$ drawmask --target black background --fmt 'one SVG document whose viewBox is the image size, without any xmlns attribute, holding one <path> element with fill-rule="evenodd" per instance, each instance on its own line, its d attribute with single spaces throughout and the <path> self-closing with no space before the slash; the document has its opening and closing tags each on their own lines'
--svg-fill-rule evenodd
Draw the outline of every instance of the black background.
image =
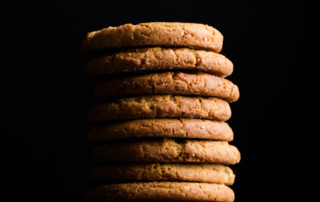
<svg viewBox="0 0 320 202">
<path fill-rule="evenodd" d="M 231 104 L 233 115 L 228 122 L 234 130 L 235 140 L 231 143 L 238 147 L 242 155 L 242 163 L 232 166 L 237 177 L 233 188 L 236 194 L 236 201 L 310 201 L 317 193 L 317 182 L 318 170 L 314 167 L 319 157 L 317 138 L 319 134 L 317 114 L 319 110 L 317 70 L 319 66 L 315 61 L 319 56 L 315 41 L 316 31 L 318 24 L 315 18 L 315 6 L 304 3 L 291 1 L 286 4 L 272 3 L 265 1 L 139 1 L 132 2 L 114 1 L 63 2 L 31 1 L 23 2 L 13 1 L 2 6 L 2 36 L 1 45 L 3 58 L 1 68 L 1 131 L 5 148 L 4 155 L 9 162 L 2 165 L 10 171 L 2 173 L 10 179 L 6 186 L 12 201 L 19 199 L 31 199 L 35 201 L 81 201 L 83 194 L 87 187 L 87 176 L 90 169 L 89 146 L 86 137 L 87 124 L 86 113 L 91 103 L 91 89 L 82 75 L 83 56 L 80 47 L 80 42 L 87 32 L 110 26 L 116 26 L 126 23 L 134 23 L 156 21 L 166 21 L 197 22 L 212 25 L 224 34 L 224 46 L 221 53 L 227 56 L 234 64 L 234 73 L 228 78 L 239 86 L 241 94 L 239 101 Z"/>
</svg>

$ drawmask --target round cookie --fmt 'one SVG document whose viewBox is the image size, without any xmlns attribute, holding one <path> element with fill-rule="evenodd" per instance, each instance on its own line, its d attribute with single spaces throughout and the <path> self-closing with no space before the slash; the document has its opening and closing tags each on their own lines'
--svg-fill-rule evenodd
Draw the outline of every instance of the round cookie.
<svg viewBox="0 0 320 202">
<path fill-rule="evenodd" d="M 121 139 L 139 137 L 163 137 L 186 138 L 212 139 L 216 140 L 231 141 L 233 140 L 233 132 L 230 126 L 226 122 L 220 121 L 209 120 L 199 119 L 136 119 L 138 120 L 133 120 L 109 124 L 98 124 L 91 127 L 88 133 L 89 140 L 93 142 L 99 142 L 117 139 Z"/>
<path fill-rule="evenodd" d="M 107 97 L 129 95 L 144 95 L 155 94 L 160 95 L 167 94 L 182 95 L 211 96 L 220 98 L 230 102 L 234 102 L 238 100 L 239 96 L 239 90 L 237 85 L 226 79 L 209 74 L 203 73 L 193 73 L 171 72 L 166 72 L 162 73 L 155 73 L 143 75 L 124 77 L 103 82 L 95 88 L 95 95 L 98 97 Z"/>
<path fill-rule="evenodd" d="M 172 48 L 167 48 L 156 47 L 152 48 L 147 48 L 133 49 L 97 57 L 87 61 L 84 66 L 84 74 L 88 77 L 100 76 L 113 73 L 126 72 L 136 72 L 156 70 L 190 70 L 210 73 L 221 77 L 225 77 L 231 75 L 233 71 L 233 63 L 223 55 L 209 51 L 186 49 L 188 48 L 180 48 L 176 49 Z"/>
<path fill-rule="evenodd" d="M 106 201 L 145 200 L 181 200 L 208 201 L 234 201 L 234 193 L 232 189 L 225 185 L 221 184 L 207 183 L 185 182 L 143 182 L 139 183 L 134 183 L 112 184 L 97 187 L 93 188 L 86 193 L 86 201 Z"/>
<path fill-rule="evenodd" d="M 167 164 L 152 163 L 148 164 L 135 164 L 125 165 L 103 166 L 97 167 L 93 169 L 90 176 L 92 180 L 97 181 L 111 182 L 115 182 L 146 181 L 183 181 L 188 182 L 188 181 L 213 183 L 231 185 L 234 183 L 235 176 L 232 170 L 228 167 L 224 165 L 218 164 Z"/>
<path fill-rule="evenodd" d="M 84 52 L 94 51 L 110 48 L 137 47 L 146 46 L 159 46 L 190 47 L 197 49 L 204 49 L 216 52 L 220 52 L 223 44 L 223 35 L 216 29 L 210 26 L 202 24 L 194 23 L 164 22 L 151 22 L 149 23 L 141 23 L 136 25 L 126 24 L 116 27 L 108 27 L 100 30 L 89 32 L 83 40 L 82 43 L 82 48 Z"/>
<path fill-rule="evenodd" d="M 179 139 L 181 140 L 165 139 L 155 140 L 140 140 L 125 142 L 121 142 L 97 145 L 92 152 L 92 157 L 95 161 L 124 162 L 196 162 L 211 163 L 234 164 L 238 163 L 240 160 L 240 151 L 234 146 L 225 141 L 199 140 Z"/>
<path fill-rule="evenodd" d="M 225 121 L 231 117 L 231 109 L 229 103 L 221 99 L 211 97 L 207 98 L 197 97 L 190 97 L 167 95 L 151 95 L 147 96 L 142 96 L 126 98 L 122 98 L 112 102 L 97 105 L 91 108 L 88 112 L 88 120 L 91 122 L 101 122 L 121 120 L 148 118 L 201 118 Z"/>
</svg>

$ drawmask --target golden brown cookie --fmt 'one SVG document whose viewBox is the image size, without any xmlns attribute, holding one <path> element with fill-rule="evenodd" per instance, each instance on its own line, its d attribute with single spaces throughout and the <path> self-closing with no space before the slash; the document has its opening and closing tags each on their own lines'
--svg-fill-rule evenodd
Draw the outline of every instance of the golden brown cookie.
<svg viewBox="0 0 320 202">
<path fill-rule="evenodd" d="M 140 183 L 134 183 L 112 184 L 97 187 L 93 188 L 87 192 L 86 197 L 86 201 L 107 201 L 142 200 L 180 200 L 209 201 L 234 201 L 234 193 L 232 189 L 225 185 L 221 184 L 207 183 L 185 182 L 142 182 Z"/>
<path fill-rule="evenodd" d="M 126 98 L 122 98 L 115 101 L 94 106 L 88 111 L 88 120 L 91 122 L 102 122 L 118 120 L 138 119 L 145 118 L 186 118 L 201 118 L 225 121 L 231 117 L 231 109 L 229 103 L 221 99 L 215 98 L 190 97 L 167 95 L 150 95 L 148 96 L 143 96 Z"/>
<path fill-rule="evenodd" d="M 155 73 L 143 75 L 124 77 L 103 82 L 95 88 L 95 95 L 100 98 L 103 97 L 107 97 L 129 95 L 145 95 L 154 94 L 161 95 L 165 94 L 182 95 L 211 96 L 220 98 L 230 102 L 234 102 L 238 100 L 239 96 L 239 90 L 237 85 L 226 79 L 209 74 L 203 73 L 193 73 L 171 72 L 165 72 L 163 73 Z"/>
<path fill-rule="evenodd" d="M 116 27 L 108 27 L 100 30 L 89 32 L 83 40 L 82 43 L 82 48 L 84 52 L 100 50 L 108 48 L 152 46 L 163 46 L 186 47 L 190 47 L 198 49 L 204 49 L 216 52 L 220 52 L 223 44 L 223 35 L 216 29 L 210 26 L 202 24 L 194 23 L 166 22 L 151 22 L 149 23 L 141 23 L 136 25 L 126 24 Z"/>
<path fill-rule="evenodd" d="M 87 77 L 100 76 L 113 73 L 126 72 L 136 72 L 156 70 L 190 70 L 210 73 L 221 77 L 225 77 L 232 74 L 233 70 L 233 64 L 229 59 L 222 55 L 209 51 L 186 49 L 188 48 L 181 48 L 177 49 L 156 47 L 154 48 L 149 48 L 133 49 L 97 57 L 86 62 L 84 66 L 84 73 Z"/>
<path fill-rule="evenodd" d="M 117 139 L 121 139 L 141 137 L 163 137 L 184 138 L 188 138 L 211 139 L 215 140 L 232 141 L 233 139 L 233 132 L 229 125 L 226 122 L 210 120 L 198 119 L 136 119 L 138 120 L 133 120 L 109 124 L 101 124 L 92 126 L 89 132 L 88 136 L 90 141 L 94 142 L 98 142 Z"/>
<path fill-rule="evenodd" d="M 238 163 L 240 160 L 240 153 L 236 147 L 228 144 L 228 142 L 224 141 L 202 140 L 197 140 L 181 139 L 177 140 L 164 138 L 166 139 L 154 140 L 137 140 L 133 141 L 102 144 L 96 146 L 92 153 L 92 158 L 96 161 L 125 162 L 198 162 L 211 163 L 234 164 Z"/>
<path fill-rule="evenodd" d="M 144 181 L 183 181 L 187 182 L 189 181 L 214 183 L 230 185 L 234 183 L 235 176 L 232 170 L 228 167 L 224 165 L 218 164 L 177 164 L 167 163 L 169 164 L 151 163 L 147 164 L 141 163 L 143 164 L 138 164 L 106 166 L 102 166 L 94 168 L 91 173 L 91 179 L 95 181 L 116 182 Z"/>
</svg>

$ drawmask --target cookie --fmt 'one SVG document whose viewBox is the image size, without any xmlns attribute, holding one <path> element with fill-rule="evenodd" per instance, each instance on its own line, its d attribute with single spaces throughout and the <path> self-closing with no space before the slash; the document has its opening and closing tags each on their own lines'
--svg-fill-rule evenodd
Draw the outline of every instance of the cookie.
<svg viewBox="0 0 320 202">
<path fill-rule="evenodd" d="M 151 163 L 149 164 L 134 164 L 126 165 L 102 166 L 94 168 L 91 173 L 91 179 L 95 181 L 119 182 L 138 181 L 184 181 L 203 182 L 223 184 L 232 185 L 234 182 L 235 176 L 232 170 L 228 167 L 224 165 L 218 164 L 167 164 Z"/>
<path fill-rule="evenodd" d="M 198 119 L 138 119 L 136 120 L 132 120 L 109 124 L 101 124 L 95 125 L 91 127 L 88 133 L 89 140 L 93 142 L 98 142 L 112 140 L 117 139 L 121 139 L 141 137 L 163 137 L 186 138 L 211 139 L 216 140 L 233 141 L 233 132 L 229 125 L 226 122 L 210 120 Z"/>
<path fill-rule="evenodd" d="M 211 163 L 234 164 L 238 163 L 240 160 L 240 153 L 236 147 L 227 143 L 229 142 L 223 141 L 201 140 L 178 139 L 180 140 L 166 139 L 154 140 L 138 140 L 126 142 L 116 142 L 97 145 L 92 152 L 92 159 L 98 162 L 106 161 L 113 162 L 198 162 Z"/>
<path fill-rule="evenodd" d="M 107 97 L 129 95 L 141 95 L 156 94 L 160 95 L 167 94 L 201 96 L 211 96 L 220 98 L 230 102 L 234 102 L 238 100 L 239 96 L 239 90 L 237 85 L 226 79 L 209 74 L 203 73 L 193 73 L 171 72 L 166 72 L 164 73 L 155 73 L 143 75 L 124 77 L 103 82 L 95 88 L 95 95 L 100 98 L 103 97 Z"/>
<path fill-rule="evenodd" d="M 88 112 L 88 120 L 91 122 L 102 122 L 120 120 L 148 118 L 177 118 L 175 117 L 184 118 L 201 118 L 225 121 L 231 117 L 231 111 L 229 103 L 221 99 L 215 98 L 190 97 L 167 95 L 150 95 L 148 96 L 142 96 L 126 98 L 122 98 L 112 102 L 97 105 L 91 108 Z"/>
<path fill-rule="evenodd" d="M 84 75 L 88 77 L 100 76 L 114 73 L 125 72 L 138 72 L 156 70 L 187 70 L 204 72 L 213 74 L 221 77 L 225 77 L 231 75 L 233 71 L 233 64 L 229 59 L 222 55 L 209 51 L 186 49 L 188 48 L 180 48 L 176 49 L 172 48 L 164 48 L 157 47 L 153 48 L 149 48 L 133 49 L 97 57 L 87 61 L 84 65 Z"/>
<path fill-rule="evenodd" d="M 209 201 L 234 201 L 234 193 L 232 189 L 225 185 L 221 184 L 207 183 L 185 182 L 143 182 L 139 183 L 132 183 L 112 184 L 95 187 L 90 190 L 86 193 L 86 201 L 106 201 L 145 200 L 180 200 Z"/>
<path fill-rule="evenodd" d="M 82 43 L 82 48 L 84 52 L 96 51 L 108 48 L 116 48 L 150 46 L 164 46 L 185 47 L 189 47 L 197 49 L 204 49 L 216 52 L 220 52 L 223 44 L 223 35 L 216 29 L 210 26 L 202 24 L 192 23 L 164 22 L 152 22 L 148 23 L 141 23 L 136 25 L 126 24 L 116 27 L 108 27 L 100 30 L 89 32 L 83 40 Z"/>
</svg>

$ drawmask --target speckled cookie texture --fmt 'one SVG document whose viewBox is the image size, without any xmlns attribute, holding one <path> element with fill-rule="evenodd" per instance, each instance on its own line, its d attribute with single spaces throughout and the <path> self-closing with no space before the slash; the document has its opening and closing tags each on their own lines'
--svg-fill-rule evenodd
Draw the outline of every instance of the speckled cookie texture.
<svg viewBox="0 0 320 202">
<path fill-rule="evenodd" d="M 93 95 L 95 105 L 89 109 L 87 117 L 90 125 L 88 137 L 92 144 L 91 158 L 94 166 L 90 174 L 91 186 L 85 197 L 86 201 L 226 201 L 234 201 L 235 197 L 232 189 L 228 186 L 234 183 L 235 175 L 229 166 L 240 162 L 241 156 L 239 150 L 228 142 L 233 140 L 234 134 L 227 122 L 231 117 L 230 103 L 236 102 L 240 95 L 238 86 L 226 78 L 233 73 L 233 63 L 226 57 L 220 53 L 223 45 L 223 35 L 211 26 L 195 23 L 151 22 L 136 24 L 126 24 L 116 27 L 109 27 L 87 33 L 82 42 L 82 50 L 88 56 L 84 66 L 84 74 L 94 90 Z"/>
<path fill-rule="evenodd" d="M 143 163 L 141 164 L 135 164 L 123 165 L 123 164 L 111 166 L 103 166 L 97 167 L 91 171 L 91 179 L 96 181 L 109 182 L 151 181 L 180 181 L 189 182 L 187 181 L 214 183 L 230 185 L 234 183 L 235 176 L 232 170 L 227 166 L 219 164 L 180 164 L 166 163 L 168 164 L 152 163 L 147 164 Z"/>
<path fill-rule="evenodd" d="M 234 201 L 234 192 L 230 188 L 225 185 L 221 184 L 207 183 L 185 182 L 142 182 L 140 183 L 133 183 L 113 184 L 101 186 L 92 189 L 87 193 L 86 198 L 87 201 L 101 201 L 142 200 L 183 200 L 206 201 Z"/>
<path fill-rule="evenodd" d="M 107 124 L 98 124 L 91 127 L 88 134 L 89 140 L 93 142 L 101 142 L 110 140 L 121 139 L 133 138 L 146 137 L 161 137 L 184 138 L 188 138 L 192 139 L 196 138 L 201 139 L 209 139 L 216 140 L 233 141 L 233 132 L 230 126 L 226 122 L 220 121 L 209 120 L 201 119 L 138 119 L 136 120 L 124 121 L 115 123 Z"/>
<path fill-rule="evenodd" d="M 154 94 L 158 95 L 165 94 L 181 95 L 204 96 L 209 96 L 221 98 L 229 102 L 234 102 L 238 100 L 239 96 L 239 90 L 237 85 L 226 79 L 209 74 L 203 73 L 194 73 L 172 72 L 166 72 L 164 73 L 155 73 L 143 75 L 120 78 L 103 82 L 96 87 L 95 94 L 98 97 L 106 97 L 130 95 L 143 95 Z"/>
<path fill-rule="evenodd" d="M 240 154 L 237 148 L 225 141 L 199 140 L 191 140 L 187 139 L 177 140 L 166 138 L 158 140 L 140 140 L 125 142 L 100 144 L 96 146 L 92 153 L 92 156 L 95 161 L 126 162 L 198 162 L 211 163 L 234 164 L 240 162 Z"/>
<path fill-rule="evenodd" d="M 88 120 L 91 122 L 102 122 L 118 120 L 136 119 L 145 118 L 185 118 L 201 118 L 225 121 L 231 117 L 231 111 L 229 103 L 221 99 L 211 97 L 207 98 L 199 97 L 190 97 L 166 95 L 161 96 L 159 95 L 153 95 L 149 96 L 144 96 L 125 98 L 119 99 L 113 102 L 97 105 L 90 109 L 88 113 Z"/>
<path fill-rule="evenodd" d="M 136 72 L 160 70 L 181 70 L 197 71 L 209 73 L 222 77 L 230 76 L 233 71 L 233 63 L 223 55 L 210 51 L 198 50 L 194 50 L 186 48 L 167 48 L 155 47 L 153 48 L 145 48 L 125 50 L 124 51 L 97 57 L 87 61 L 84 66 L 84 74 L 88 77 L 92 77 L 105 75 L 122 72 Z"/>
<path fill-rule="evenodd" d="M 216 52 L 220 52 L 223 44 L 223 35 L 216 29 L 210 26 L 202 24 L 192 23 L 159 22 L 151 22 L 149 23 L 141 23 L 136 25 L 130 24 L 126 24 L 116 27 L 108 27 L 100 30 L 89 32 L 82 42 L 82 49 L 86 52 L 105 49 L 108 48 L 154 46 L 164 46 L 187 47 L 210 50 Z"/>
</svg>

